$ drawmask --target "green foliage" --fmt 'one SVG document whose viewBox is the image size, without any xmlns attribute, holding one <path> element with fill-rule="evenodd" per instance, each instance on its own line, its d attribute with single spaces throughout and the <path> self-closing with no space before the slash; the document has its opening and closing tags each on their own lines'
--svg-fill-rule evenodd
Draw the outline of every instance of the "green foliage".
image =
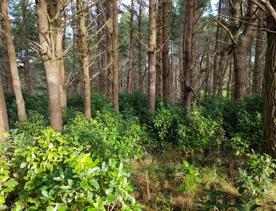
<svg viewBox="0 0 276 211">
<path fill-rule="evenodd" d="M 229 99 L 221 97 L 212 99 L 206 102 L 203 112 L 204 116 L 209 117 L 213 119 L 222 123 L 222 126 L 226 133 L 229 139 L 234 138 L 232 137 L 240 136 L 243 142 L 251 148 L 256 149 L 260 148 L 260 144 L 262 139 L 262 116 L 261 116 L 263 105 L 262 98 L 254 96 L 255 97 L 247 97 L 239 101 L 236 101 Z"/>
<path fill-rule="evenodd" d="M 183 161 L 182 165 L 183 177 L 184 175 L 184 180 L 180 186 L 179 187 L 179 191 L 182 192 L 189 190 L 187 191 L 195 192 L 195 190 L 198 184 L 200 184 L 202 181 L 198 168 L 195 167 L 189 164 L 188 161 L 184 160 Z"/>
<path fill-rule="evenodd" d="M 238 178 L 236 183 L 240 193 L 242 194 L 245 201 L 253 201 L 254 199 L 263 197 L 265 192 L 270 188 L 272 183 L 272 179 L 275 174 L 276 165 L 275 160 L 271 158 L 271 156 L 264 154 L 262 155 L 253 152 L 246 154 L 245 164 L 239 169 L 239 173 Z"/>
<path fill-rule="evenodd" d="M 120 106 L 120 111 L 124 116 L 124 117 L 128 118 L 133 116 L 137 116 L 141 122 L 145 122 L 148 118 L 149 112 L 148 114 L 147 101 L 147 97 L 142 92 L 138 91 L 135 92 L 131 94 L 125 92 L 120 94 L 119 98 Z"/>
<path fill-rule="evenodd" d="M 224 131 L 221 126 L 220 122 L 214 120 L 203 116 L 201 108 L 193 107 L 188 111 L 186 120 L 184 124 L 181 124 L 178 130 L 180 146 L 186 151 L 192 151 L 203 152 L 204 150 L 211 149 L 213 150 L 220 145 L 224 138 Z"/>
<path fill-rule="evenodd" d="M 174 143 L 178 141 L 178 135 L 177 130 L 179 126 L 180 123 L 184 121 L 184 116 L 183 112 L 180 108 L 169 105 L 163 104 L 165 103 L 160 103 L 157 110 L 155 114 L 152 118 L 152 125 L 153 131 L 161 142 L 165 142 Z"/>
<path fill-rule="evenodd" d="M 9 140 L 1 145 L 0 192 L 0 206 L 4 207 L 7 203 L 12 205 L 15 210 L 29 209 L 30 210 L 104 210 L 108 207 L 117 207 L 122 210 L 140 210 L 139 206 L 131 194 L 132 190 L 129 180 L 128 166 L 124 160 L 139 155 L 139 148 L 138 144 L 140 135 L 142 132 L 136 120 L 132 120 L 124 121 L 120 115 L 114 112 L 106 111 L 102 113 L 97 113 L 94 119 L 85 118 L 82 114 L 77 114 L 64 129 L 64 134 L 58 133 L 49 128 L 42 127 L 42 123 L 39 117 L 36 125 L 34 122 L 26 122 L 18 129 L 12 131 Z M 123 128 L 129 128 L 124 131 Z"/>
<path fill-rule="evenodd" d="M 246 207 L 239 202 L 231 202 L 230 198 L 231 196 L 227 193 L 223 191 L 211 189 L 205 189 L 204 191 L 207 195 L 207 199 L 205 200 L 200 200 L 196 202 L 198 206 L 198 208 L 197 210 L 201 211 L 218 210 L 223 211 L 232 210 L 245 211 L 247 210 Z M 252 211 L 258 208 L 259 206 L 255 204 L 249 208 L 249 211 Z"/>
</svg>

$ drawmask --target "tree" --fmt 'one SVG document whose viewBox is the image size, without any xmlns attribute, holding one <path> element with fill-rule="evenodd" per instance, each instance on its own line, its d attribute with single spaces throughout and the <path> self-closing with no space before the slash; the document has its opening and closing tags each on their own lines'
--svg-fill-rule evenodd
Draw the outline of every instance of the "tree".
<svg viewBox="0 0 276 211">
<path fill-rule="evenodd" d="M 82 72 L 82 81 L 83 87 L 82 91 L 83 91 L 82 95 L 83 99 L 84 113 L 87 118 L 91 117 L 91 99 L 90 101 L 91 95 L 91 87 L 89 69 L 89 47 L 88 49 L 89 43 L 88 45 L 87 29 L 85 23 L 85 12 L 83 0 L 77 0 L 77 4 L 78 24 L 78 28 L 79 44 L 78 46 L 80 61 Z"/>
<path fill-rule="evenodd" d="M 261 83 L 262 63 L 263 47 L 264 47 L 263 43 L 264 35 L 263 31 L 261 29 L 262 22 L 260 21 L 259 20 L 258 26 L 255 45 L 255 57 L 253 73 L 253 77 L 252 90 L 255 95 L 261 95 Z"/>
<path fill-rule="evenodd" d="M 61 11 L 63 7 L 62 3 L 60 0 L 55 3 L 57 3 L 56 7 L 52 8 L 47 8 L 51 1 L 43 0 L 36 0 L 36 9 L 38 25 L 39 39 L 39 50 L 41 54 L 45 70 L 48 90 L 48 104 L 50 120 L 50 124 L 52 128 L 58 131 L 62 131 L 62 112 L 60 96 L 60 64 L 59 60 L 63 55 L 58 54 L 57 45 L 62 45 L 62 39 L 54 33 L 51 33 L 56 30 L 53 18 L 61 15 Z M 55 12 L 51 11 L 52 16 L 48 13 L 48 9 L 53 10 L 55 9 Z M 51 40 L 53 42 L 48 42 Z"/>
<path fill-rule="evenodd" d="M 276 34 L 274 33 L 276 30 L 276 17 L 273 17 L 273 11 L 276 13 L 276 0 L 270 0 L 269 2 L 274 9 L 272 12 L 268 12 L 267 19 L 267 25 L 268 29 L 267 34 L 267 46 L 265 66 L 264 75 L 264 91 L 263 89 L 264 97 L 264 101 L 263 122 L 263 127 L 264 145 L 265 151 L 272 155 L 275 159 L 276 155 L 276 90 L 276 49 Z"/>
<path fill-rule="evenodd" d="M 257 6 L 253 1 L 249 1 L 247 8 L 247 13 L 245 17 L 247 21 L 244 24 L 240 22 L 241 20 L 240 13 L 242 9 L 240 6 L 240 1 L 235 0 L 231 7 L 231 13 L 233 20 L 234 18 L 234 23 L 232 29 L 232 36 L 231 34 L 234 50 L 233 49 L 234 72 L 234 98 L 239 99 L 245 96 L 246 92 L 246 88 L 245 84 L 246 78 L 245 79 L 246 73 L 246 69 L 247 60 L 250 48 L 251 48 L 252 42 L 255 36 L 257 21 Z M 239 33 L 241 25 L 245 26 L 242 32 L 243 33 Z"/>
<path fill-rule="evenodd" d="M 133 72 L 133 58 L 134 42 L 133 43 L 134 33 L 134 0 L 131 0 L 131 9 L 130 14 L 131 14 L 129 27 L 130 29 L 129 40 L 130 38 L 129 49 L 129 56 L 128 54 L 129 60 L 128 68 L 127 83 L 127 92 L 130 93 L 131 93 L 133 86 L 132 88 Z"/>
<path fill-rule="evenodd" d="M 6 105 L 4 93 L 3 86 L 1 78 L 0 79 L 0 140 L 4 140 L 5 138 L 1 133 L 1 132 L 6 131 L 10 130 L 9 129 L 9 127 L 8 118 Z"/>
<path fill-rule="evenodd" d="M 169 42 L 169 0 L 162 0 L 162 45 L 162 66 L 163 88 L 162 86 L 163 92 L 163 96 L 166 101 L 169 101 L 170 97 L 170 76 L 169 55 L 169 48 L 168 50 Z"/>
<path fill-rule="evenodd" d="M 181 79 L 181 86 L 182 90 L 181 97 L 181 102 L 182 106 L 186 108 L 191 106 L 192 100 L 192 75 L 193 53 L 193 34 L 194 26 L 193 28 L 194 20 L 194 10 L 195 4 L 194 0 L 189 0 L 191 1 L 185 1 L 185 6 L 186 10 L 183 38 L 184 42 L 182 43 L 184 44 L 183 49 L 183 67 Z"/>
<path fill-rule="evenodd" d="M 107 26 L 108 28 L 108 59 L 109 71 L 108 75 L 109 85 L 108 83 L 109 95 L 111 90 L 111 92 L 112 92 L 110 97 L 109 97 L 115 110 L 119 111 L 119 77 L 118 56 L 118 25 L 118 13 L 117 0 L 112 0 L 107 2 L 108 13 L 108 17 L 109 17 Z"/>
<path fill-rule="evenodd" d="M 148 57 L 148 104 L 148 108 L 150 113 L 154 113 L 155 111 L 155 104 L 156 84 L 156 55 L 157 51 L 156 42 L 157 33 L 156 24 L 156 9 L 157 11 L 156 4 L 156 0 L 149 0 L 149 36 Z"/>
<path fill-rule="evenodd" d="M 0 2 L 1 4 L 1 9 L 3 21 L 2 22 L 3 26 L 2 27 L 6 38 L 7 50 L 9 61 L 12 80 L 13 87 L 16 100 L 17 110 L 19 121 L 21 122 L 27 119 L 26 111 L 25 108 L 25 104 L 22 93 L 21 86 L 21 82 L 19 76 L 17 65 L 16 61 L 17 61 L 15 49 L 13 42 L 13 39 L 11 31 L 9 18 L 8 11 L 8 4 L 7 0 L 3 0 Z"/>
<path fill-rule="evenodd" d="M 25 84 L 28 92 L 31 94 L 32 90 L 32 83 L 30 75 L 30 55 L 29 50 L 30 46 L 28 44 L 28 30 L 27 26 L 28 22 L 27 9 L 29 1 L 27 0 L 22 0 L 21 2 L 22 16 L 23 20 L 22 18 L 22 40 L 24 47 L 24 56 L 23 60 L 24 66 Z"/>
</svg>

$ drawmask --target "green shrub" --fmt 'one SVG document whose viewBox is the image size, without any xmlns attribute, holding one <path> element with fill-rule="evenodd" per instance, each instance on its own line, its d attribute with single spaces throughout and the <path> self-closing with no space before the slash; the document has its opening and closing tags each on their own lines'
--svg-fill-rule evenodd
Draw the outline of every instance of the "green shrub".
<svg viewBox="0 0 276 211">
<path fill-rule="evenodd" d="M 207 195 L 207 199 L 205 200 L 200 200 L 196 201 L 196 203 L 198 207 L 198 211 L 204 210 L 205 211 L 214 210 L 225 211 L 232 210 L 247 211 L 246 206 L 245 206 L 238 201 L 231 202 L 231 195 L 228 193 L 224 191 L 212 189 L 205 189 L 204 191 Z M 252 211 L 258 208 L 260 206 L 255 204 L 250 206 L 249 211 Z"/>
<path fill-rule="evenodd" d="M 205 150 L 209 149 L 213 150 L 220 145 L 224 138 L 224 131 L 221 126 L 220 122 L 218 122 L 210 118 L 207 118 L 203 116 L 201 108 L 193 107 L 188 111 L 185 123 L 180 125 L 178 130 L 179 138 L 179 142 L 182 149 L 186 151 L 193 151 L 202 152 Z"/>
<path fill-rule="evenodd" d="M 132 190 L 129 180 L 128 166 L 125 161 L 129 158 L 139 154 L 139 147 L 138 145 L 141 129 L 135 120 L 123 121 L 121 115 L 113 116 L 116 113 L 104 112 L 103 114 L 97 113 L 94 119 L 85 118 L 82 114 L 76 114 L 69 124 L 65 127 L 64 134 L 58 133 L 49 128 L 43 127 L 39 119 L 38 124 L 25 122 L 23 127 L 12 131 L 8 141 L 1 143 L 0 174 L 0 207 L 10 206 L 18 210 L 26 209 L 31 210 L 103 210 L 107 208 L 115 207 L 122 210 L 139 210 L 140 208 L 131 194 Z M 126 126 L 129 130 L 123 130 Z"/>
<path fill-rule="evenodd" d="M 168 105 L 161 103 L 158 107 L 158 108 L 155 114 L 152 118 L 152 124 L 153 134 L 157 137 L 159 141 L 164 142 L 173 143 L 177 143 L 178 141 L 178 133 L 177 133 L 179 125 L 184 121 L 184 112 L 179 108 L 174 106 Z"/>
<path fill-rule="evenodd" d="M 149 113 L 148 114 L 147 96 L 142 93 L 143 92 L 137 91 L 130 94 L 125 92 L 121 93 L 120 94 L 119 98 L 120 106 L 120 112 L 127 118 L 131 116 L 137 116 L 141 122 L 145 122 L 147 120 Z"/>
<path fill-rule="evenodd" d="M 263 153 L 263 155 L 252 152 L 246 155 L 245 164 L 239 169 L 239 173 L 236 185 L 239 189 L 239 191 L 243 196 L 246 201 L 251 201 L 257 198 L 262 197 L 267 190 L 271 187 L 272 183 L 272 179 L 275 175 L 275 171 L 276 165 L 275 160 L 268 155 Z"/>
<path fill-rule="evenodd" d="M 195 190 L 198 184 L 200 184 L 202 181 L 198 168 L 195 167 L 191 165 L 185 160 L 183 160 L 182 166 L 182 170 L 184 179 L 180 186 L 179 187 L 179 191 L 182 192 L 183 192 L 187 190 L 193 192 L 195 192 Z"/>
</svg>

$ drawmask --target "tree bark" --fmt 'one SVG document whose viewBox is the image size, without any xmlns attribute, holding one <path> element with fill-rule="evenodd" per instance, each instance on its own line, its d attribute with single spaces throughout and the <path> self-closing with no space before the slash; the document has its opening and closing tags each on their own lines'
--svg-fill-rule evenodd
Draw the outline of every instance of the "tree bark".
<svg viewBox="0 0 276 211">
<path fill-rule="evenodd" d="M 162 19 L 162 0 L 158 0 L 157 3 L 157 18 L 156 16 L 157 22 L 157 49 L 159 49 L 158 53 L 157 51 L 156 71 L 156 79 L 157 77 L 156 84 L 156 95 L 161 98 L 163 98 L 163 83 L 162 64 L 162 26 L 163 28 Z"/>
<path fill-rule="evenodd" d="M 83 99 L 84 113 L 86 117 L 90 118 L 91 116 L 91 86 L 90 82 L 89 65 L 89 45 L 87 35 L 87 29 L 85 23 L 85 16 L 84 12 L 85 12 L 83 0 L 77 0 L 78 23 L 78 27 L 79 45 L 78 47 L 79 51 L 80 63 L 82 71 L 83 91 L 82 95 Z"/>
<path fill-rule="evenodd" d="M 170 99 L 170 73 L 169 54 L 169 0 L 162 0 L 162 46 L 163 44 L 162 53 L 162 66 L 163 88 L 162 86 L 163 91 L 163 95 L 164 99 L 168 102 Z"/>
<path fill-rule="evenodd" d="M 150 113 L 154 113 L 155 111 L 155 104 L 156 84 L 156 52 L 157 54 L 156 43 L 157 32 L 156 25 L 156 0 L 149 0 L 149 36 L 148 57 L 148 68 L 149 66 L 148 75 L 148 108 Z"/>
<path fill-rule="evenodd" d="M 40 42 L 41 54 L 44 65 L 46 76 L 48 91 L 48 104 L 50 120 L 50 124 L 52 128 L 58 131 L 62 131 L 62 113 L 60 97 L 60 68 L 59 57 L 62 55 L 57 55 L 57 50 L 56 48 L 57 42 L 62 42 L 62 39 L 59 39 L 50 32 L 55 31 L 53 22 L 48 19 L 52 16 L 48 12 L 48 4 L 51 3 L 46 0 L 36 0 L 36 10 L 38 22 L 39 42 Z M 48 40 L 52 40 L 53 44 L 49 44 Z"/>
<path fill-rule="evenodd" d="M 9 127 L 8 118 L 6 105 L 4 93 L 3 86 L 1 78 L 0 79 L 0 132 L 7 131 L 9 130 Z M 1 133 L 0 135 L 0 141 L 3 140 L 5 140 L 5 138 Z"/>
<path fill-rule="evenodd" d="M 138 68 L 139 74 L 138 72 L 139 78 L 139 90 L 142 91 L 143 89 L 143 76 L 142 59 L 143 59 L 142 52 L 142 25 L 143 7 L 143 0 L 140 0 L 139 5 L 138 25 L 138 40 Z"/>
<path fill-rule="evenodd" d="M 185 1 L 186 7 L 185 5 L 186 11 L 184 29 L 184 35 L 183 33 L 184 38 L 183 57 L 183 70 L 181 79 L 182 85 L 181 84 L 182 89 L 182 93 L 181 102 L 182 106 L 186 108 L 190 107 L 192 102 L 192 77 L 193 49 L 193 38 L 194 10 L 194 0 L 189 0 L 191 1 Z"/>
<path fill-rule="evenodd" d="M 27 0 L 22 0 L 21 3 L 22 15 L 23 19 L 22 28 L 22 39 L 24 47 L 24 56 L 23 60 L 24 66 L 25 86 L 28 93 L 31 94 L 32 90 L 32 83 L 30 75 L 30 57 L 29 53 L 28 36 L 28 31 L 27 26 L 28 20 L 27 13 L 27 9 L 29 1 Z"/>
<path fill-rule="evenodd" d="M 118 11 L 117 0 L 112 0 L 113 8 L 113 17 L 112 15 L 113 23 L 112 44 L 112 49 L 113 67 L 113 101 L 112 101 L 114 109 L 117 111 L 119 111 L 119 76 L 118 57 L 118 50 L 119 46 L 118 39 Z"/>
<path fill-rule="evenodd" d="M 6 37 L 7 47 L 8 56 L 9 60 L 10 68 L 12 79 L 13 87 L 16 99 L 18 117 L 20 122 L 24 121 L 27 119 L 25 107 L 25 103 L 23 97 L 21 87 L 21 82 L 19 76 L 17 65 L 16 61 L 17 61 L 15 49 L 14 45 L 10 26 L 10 22 L 8 14 L 8 4 L 7 0 L 2 0 L 1 3 L 1 7 L 3 22 L 2 20 L 3 26 L 3 30 Z"/>
<path fill-rule="evenodd" d="M 130 37 L 129 54 L 129 62 L 128 67 L 127 84 L 127 92 L 130 93 L 132 92 L 133 86 L 132 82 L 133 78 L 133 53 L 134 45 L 133 41 L 134 31 L 134 0 L 131 0 L 131 9 L 130 14 L 131 12 L 130 23 Z"/>
<path fill-rule="evenodd" d="M 257 5 L 252 1 L 249 1 L 248 10 L 246 17 L 247 18 L 247 22 L 245 25 L 243 32 L 238 37 L 237 42 L 235 46 L 233 51 L 234 67 L 234 79 L 235 83 L 234 88 L 234 97 L 235 99 L 239 99 L 245 96 L 246 92 L 246 71 L 247 59 L 251 45 L 256 33 L 255 34 L 256 29 L 257 21 L 258 20 L 256 16 Z"/>
<path fill-rule="evenodd" d="M 259 21 L 257 34 L 256 38 L 255 51 L 255 57 L 253 73 L 253 79 L 252 90 L 253 94 L 257 95 L 261 95 L 261 82 L 262 64 L 261 66 L 263 51 L 263 46 L 264 48 L 263 42 L 263 38 L 264 38 L 263 34 L 264 34 L 260 28 L 261 27 L 261 23 Z"/>
<path fill-rule="evenodd" d="M 266 61 L 264 75 L 264 105 L 263 118 L 263 122 L 264 150 L 268 153 L 274 158 L 276 157 L 276 90 L 276 49 L 276 34 L 273 32 L 276 31 L 276 21 L 271 14 L 267 14 L 267 26 L 270 31 L 267 32 L 267 44 Z M 273 7 L 276 11 L 276 0 L 270 0 L 270 3 Z"/>
</svg>

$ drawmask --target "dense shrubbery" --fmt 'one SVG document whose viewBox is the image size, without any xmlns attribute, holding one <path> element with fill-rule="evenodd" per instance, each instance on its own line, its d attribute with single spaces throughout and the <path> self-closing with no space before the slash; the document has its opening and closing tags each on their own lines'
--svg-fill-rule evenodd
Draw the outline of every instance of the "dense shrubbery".
<svg viewBox="0 0 276 211">
<path fill-rule="evenodd" d="M 145 122 L 148 118 L 149 112 L 148 114 L 147 103 L 147 98 L 142 92 L 138 91 L 135 92 L 131 94 L 124 92 L 126 93 L 121 93 L 119 97 L 120 105 L 120 112 L 127 118 L 131 116 L 137 116 L 140 120 L 141 122 Z"/>
<path fill-rule="evenodd" d="M 246 153 L 246 157 L 244 165 L 239 169 L 239 173 L 237 181 L 237 187 L 239 188 L 239 192 L 242 194 L 245 201 L 253 201 L 254 199 L 263 197 L 264 193 L 272 186 L 272 179 L 275 175 L 276 161 L 268 155 L 264 154 L 263 155 L 252 152 L 247 154 Z"/>
<path fill-rule="evenodd" d="M 28 122 L 16 123 L 17 116 L 14 98 L 8 96 L 7 101 L 11 126 L 9 141 L 1 143 L 0 153 L 0 210 L 6 206 L 34 210 L 40 209 L 57 210 L 102 210 L 114 208 L 125 210 L 138 210 L 139 206 L 131 195 L 132 190 L 129 180 L 130 169 L 125 161 L 138 157 L 141 153 L 141 144 L 145 146 L 147 151 L 158 152 L 166 150 L 169 145 L 180 150 L 183 154 L 216 157 L 218 152 L 232 154 L 230 149 L 242 160 L 247 159 L 235 176 L 234 182 L 242 194 L 242 199 L 250 203 L 263 195 L 268 188 L 274 175 L 275 162 L 267 155 L 252 153 L 252 149 L 258 152 L 262 138 L 262 100 L 258 98 L 246 98 L 237 102 L 224 98 L 214 98 L 202 106 L 193 106 L 188 110 L 162 102 L 157 102 L 156 114 L 150 115 L 147 110 L 147 97 L 138 91 L 132 94 L 122 93 L 120 97 L 120 113 L 115 112 L 112 107 L 104 97 L 94 92 L 92 96 L 93 118 L 87 119 L 78 111 L 82 111 L 82 100 L 80 96 L 73 96 L 68 99 L 68 109 L 65 113 L 63 134 L 57 133 L 48 127 L 47 114 L 47 99 L 39 96 L 25 96 L 28 113 Z M 180 186 L 181 191 L 187 190 L 194 191 L 200 181 L 201 165 L 193 166 L 184 161 L 182 170 L 183 176 Z M 214 189 L 213 195 L 224 200 L 225 194 Z M 216 202 L 218 206 L 222 205 L 220 200 Z M 205 206 L 209 206 L 207 199 Z M 212 195 L 209 200 L 213 200 Z"/>
<path fill-rule="evenodd" d="M 130 194 L 132 190 L 129 181 L 129 173 L 125 160 L 133 157 L 139 155 L 139 142 L 142 131 L 136 120 L 132 120 L 124 121 L 119 114 L 106 110 L 102 113 L 97 113 L 95 118 L 89 120 L 80 114 L 76 114 L 75 116 L 65 128 L 63 134 L 58 133 L 49 128 L 43 126 L 43 121 L 39 117 L 37 122 L 27 122 L 21 125 L 18 129 L 12 130 L 8 143 L 2 143 L 1 149 L 0 186 L 0 207 L 8 206 L 12 206 L 18 209 L 26 209 L 35 210 L 39 209 L 56 210 L 64 210 L 68 209 L 75 210 L 104 210 L 109 207 L 115 207 L 125 210 L 131 209 L 135 210 L 139 209 L 139 205 L 135 201 L 134 197 Z"/>
<path fill-rule="evenodd" d="M 186 121 L 182 124 L 180 126 L 178 130 L 179 135 L 179 139 L 180 145 L 183 150 L 188 151 L 202 152 L 206 150 L 210 150 L 215 151 L 218 149 L 224 138 L 224 131 L 222 127 L 220 122 L 207 117 L 204 117 L 200 108 L 192 107 L 187 113 Z"/>
<path fill-rule="evenodd" d="M 262 120 L 261 116 L 263 105 L 262 99 L 259 97 L 247 97 L 242 100 L 238 101 L 234 101 L 229 99 L 223 98 L 216 98 L 211 100 L 207 102 L 204 108 L 204 115 L 212 118 L 221 122 L 226 134 L 230 139 L 233 137 L 240 136 L 243 142 L 244 141 L 250 148 L 254 148 L 256 151 L 260 146 L 262 138 Z"/>
</svg>

